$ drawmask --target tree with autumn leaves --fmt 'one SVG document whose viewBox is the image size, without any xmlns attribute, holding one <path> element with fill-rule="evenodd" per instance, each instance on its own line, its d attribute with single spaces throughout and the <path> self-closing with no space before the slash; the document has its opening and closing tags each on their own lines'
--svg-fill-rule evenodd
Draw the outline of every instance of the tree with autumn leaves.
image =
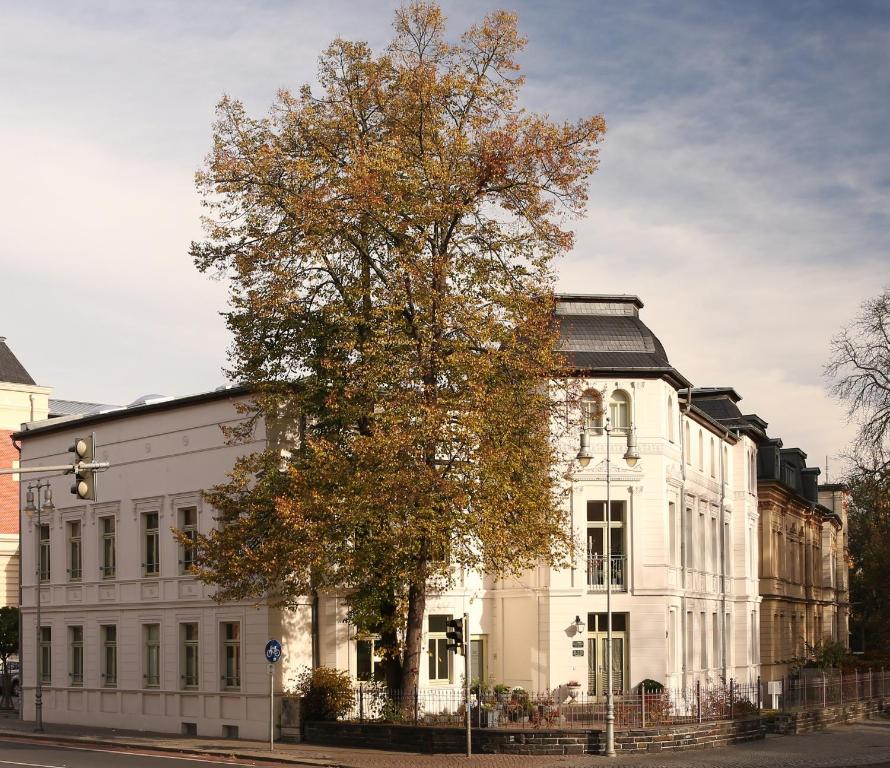
<svg viewBox="0 0 890 768">
<path fill-rule="evenodd" d="M 254 119 L 231 97 L 220 102 L 211 152 L 197 179 L 204 201 L 206 238 L 191 248 L 198 268 L 230 279 L 231 377 L 254 388 L 251 424 L 285 437 L 289 450 L 282 456 L 280 441 L 238 463 L 227 482 L 207 494 L 226 525 L 198 541 L 199 576 L 216 587 L 219 599 L 261 598 L 284 606 L 312 593 L 343 595 L 355 625 L 381 635 L 388 683 L 411 695 L 418 685 L 426 596 L 447 586 L 458 569 L 475 569 L 490 575 L 516 574 L 538 562 L 564 563 L 573 536 L 561 502 L 567 458 L 559 454 L 560 425 L 567 429 L 562 363 L 555 349 L 553 260 L 573 245 L 568 223 L 582 213 L 605 125 L 600 115 L 563 124 L 524 110 L 516 103 L 523 81 L 515 58 L 524 45 L 514 13 L 496 12 L 466 31 L 456 44 L 446 41 L 443 15 L 435 4 L 413 3 L 395 12 L 393 41 L 377 56 L 363 43 L 336 39 L 320 58 L 318 90 L 281 91 L 267 116 Z"/>
</svg>

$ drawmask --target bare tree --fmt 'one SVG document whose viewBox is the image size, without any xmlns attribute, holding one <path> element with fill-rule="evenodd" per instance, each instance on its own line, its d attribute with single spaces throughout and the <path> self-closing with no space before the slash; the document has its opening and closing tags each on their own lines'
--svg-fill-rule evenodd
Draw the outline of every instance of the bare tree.
<svg viewBox="0 0 890 768">
<path fill-rule="evenodd" d="M 863 474 L 885 473 L 890 467 L 890 288 L 885 288 L 880 295 L 864 302 L 856 319 L 832 339 L 832 356 L 825 371 L 832 380 L 831 392 L 846 403 L 849 419 L 859 425 L 850 456 L 856 471 Z"/>
</svg>

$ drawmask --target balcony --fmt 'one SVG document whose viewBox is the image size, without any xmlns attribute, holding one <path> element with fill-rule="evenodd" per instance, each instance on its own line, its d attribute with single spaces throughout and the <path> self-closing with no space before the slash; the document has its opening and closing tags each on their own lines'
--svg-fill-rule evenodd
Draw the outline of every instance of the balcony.
<svg viewBox="0 0 890 768">
<path fill-rule="evenodd" d="M 589 591 L 606 591 L 607 586 L 606 577 L 606 570 L 610 574 L 611 586 L 614 591 L 626 591 L 626 555 L 613 555 L 609 557 L 610 563 L 608 570 L 606 565 L 607 561 L 605 557 L 597 555 L 588 557 L 587 582 Z"/>
</svg>

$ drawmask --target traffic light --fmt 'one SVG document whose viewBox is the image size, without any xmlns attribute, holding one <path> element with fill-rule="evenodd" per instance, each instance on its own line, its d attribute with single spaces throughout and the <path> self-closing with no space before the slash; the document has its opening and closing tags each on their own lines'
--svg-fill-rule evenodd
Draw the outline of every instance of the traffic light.
<svg viewBox="0 0 890 768">
<path fill-rule="evenodd" d="M 68 451 L 75 454 L 73 471 L 75 480 L 71 487 L 71 493 L 80 499 L 96 501 L 96 484 L 97 470 L 93 468 L 85 468 L 81 465 L 95 463 L 95 434 L 85 437 L 77 437 Z"/>
<path fill-rule="evenodd" d="M 455 619 L 450 619 L 446 622 L 447 632 L 446 630 L 447 645 L 447 649 L 459 653 L 463 653 L 464 649 L 464 625 L 462 617 Z"/>
</svg>

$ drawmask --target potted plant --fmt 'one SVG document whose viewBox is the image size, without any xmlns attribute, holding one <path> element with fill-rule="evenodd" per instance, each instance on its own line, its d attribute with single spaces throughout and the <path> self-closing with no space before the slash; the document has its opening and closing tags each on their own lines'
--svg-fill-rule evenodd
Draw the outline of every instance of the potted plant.
<svg viewBox="0 0 890 768">
<path fill-rule="evenodd" d="M 500 683 L 499 683 L 493 686 L 493 691 L 499 703 L 506 703 L 509 697 L 510 690 L 510 686 Z"/>
<path fill-rule="evenodd" d="M 577 699 L 581 692 L 581 684 L 576 680 L 570 680 L 566 685 L 568 695 L 573 701 Z"/>
</svg>

